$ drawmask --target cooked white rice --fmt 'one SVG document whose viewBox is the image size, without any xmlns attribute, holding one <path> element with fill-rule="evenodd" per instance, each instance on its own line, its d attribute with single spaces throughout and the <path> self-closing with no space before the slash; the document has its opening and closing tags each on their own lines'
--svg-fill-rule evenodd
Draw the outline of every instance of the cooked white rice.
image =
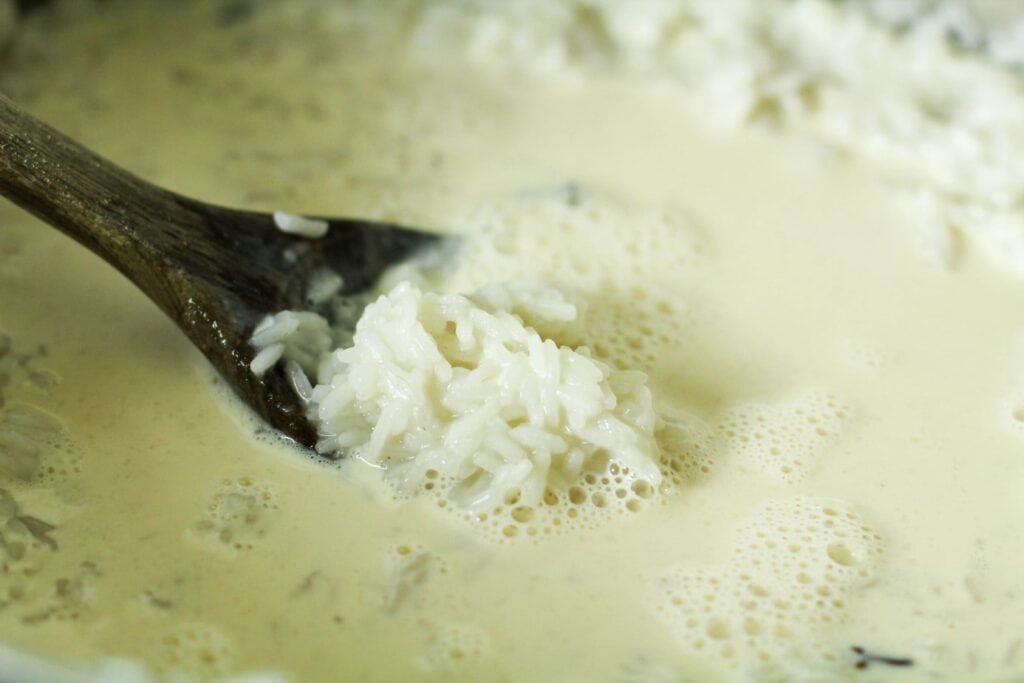
<svg viewBox="0 0 1024 683">
<path fill-rule="evenodd" d="M 1024 21 L 986 28 L 960 3 L 935 0 L 876 0 L 837 2 L 778 0 L 647 0 L 640 2 L 589 0 L 582 4 L 529 0 L 502 3 L 468 0 L 464 3 L 428 3 L 417 21 L 417 35 L 432 35 L 432 41 L 409 41 L 403 48 L 426 60 L 438 44 L 464 45 L 469 56 L 485 63 L 566 75 L 615 72 L 663 83 L 668 91 L 685 91 L 696 115 L 724 128 L 763 125 L 795 133 L 839 154 L 859 157 L 874 165 L 886 186 L 927 199 L 911 206 L 910 224 L 920 229 L 917 241 L 925 257 L 950 268 L 958 265 L 949 245 L 963 242 L 1009 273 L 1024 277 L 1024 177 L 1018 151 L 1024 143 L 1024 90 L 1012 72 L 994 69 L 981 55 L 1024 70 Z M 879 21 L 895 26 L 899 33 L 879 29 Z"/>
<path fill-rule="evenodd" d="M 469 296 L 426 292 L 405 281 L 366 308 L 358 323 L 352 345 L 327 352 L 327 323 L 317 315 L 287 311 L 268 317 L 253 334 L 253 345 L 259 350 L 253 370 L 264 370 L 283 357 L 299 394 L 309 397 L 309 415 L 320 433 L 319 452 L 326 454 L 347 454 L 386 471 L 388 479 L 403 493 L 425 489 L 443 492 L 464 510 L 485 511 L 504 504 L 539 505 L 547 495 L 566 491 L 587 477 L 613 471 L 628 484 L 642 482 L 653 491 L 661 481 L 654 431 L 656 418 L 643 373 L 614 370 L 591 356 L 587 348 L 558 343 L 555 338 L 575 338 L 578 307 L 555 288 L 528 282 L 490 285 Z M 310 388 L 303 378 L 318 350 L 317 384 Z"/>
<path fill-rule="evenodd" d="M 332 337 L 329 325 L 323 317 L 309 312 L 283 311 L 276 314 L 266 316 L 254 329 L 250 342 L 257 350 L 257 354 L 251 362 L 250 367 L 255 374 L 261 376 L 281 359 L 295 362 L 308 373 L 314 373 L 321 359 L 331 349 Z"/>
<path fill-rule="evenodd" d="M 297 215 L 281 212 L 274 212 L 273 217 L 274 222 L 278 229 L 285 233 L 297 235 L 309 238 L 320 238 L 326 235 L 329 225 L 327 221 L 312 219 Z"/>
<path fill-rule="evenodd" d="M 323 268 L 314 272 L 311 276 L 307 287 L 306 300 L 311 305 L 320 305 L 333 299 L 341 290 L 344 284 L 343 278 L 332 270 Z"/>
</svg>

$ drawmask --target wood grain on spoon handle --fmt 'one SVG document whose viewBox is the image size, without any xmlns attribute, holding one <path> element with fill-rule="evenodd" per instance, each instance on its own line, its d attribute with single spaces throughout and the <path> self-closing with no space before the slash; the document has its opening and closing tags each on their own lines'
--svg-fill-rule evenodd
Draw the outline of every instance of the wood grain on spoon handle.
<svg viewBox="0 0 1024 683">
<path fill-rule="evenodd" d="M 283 250 L 288 238 L 276 234 L 265 215 L 208 206 L 157 187 L 116 166 L 18 108 L 7 98 L 0 94 L 0 193 L 32 214 L 65 232 L 122 272 L 175 321 L 246 402 L 271 425 L 306 445 L 311 447 L 316 439 L 290 386 L 278 370 L 258 379 L 247 367 L 252 356 L 246 338 L 258 314 L 287 306 L 296 297 L 294 281 L 283 276 Z"/>
<path fill-rule="evenodd" d="M 308 306 L 305 297 L 311 274 L 328 267 L 344 280 L 344 294 L 353 295 L 371 290 L 384 270 L 441 239 L 436 235 L 399 226 L 347 218 L 326 219 L 331 227 L 323 239 L 306 240 L 280 232 L 269 214 L 213 206 L 155 186 L 97 155 L 23 111 L 0 94 L 0 194 L 73 237 L 123 273 L 172 318 L 226 380 L 235 392 L 269 424 L 307 447 L 315 445 L 316 433 L 305 417 L 305 407 L 279 366 L 258 377 L 249 370 L 254 351 L 248 342 L 255 324 L 266 313 Z"/>
<path fill-rule="evenodd" d="M 183 268 L 189 277 L 204 274 L 196 266 L 208 266 L 208 273 L 216 275 L 239 256 L 229 250 L 245 238 L 223 240 L 233 227 L 229 209 L 219 216 L 210 216 L 211 208 L 146 182 L 96 154 L 23 111 L 0 94 L 0 193 L 26 210 L 68 234 L 121 270 L 162 307 L 177 299 L 177 290 L 167 291 L 168 283 L 159 280 Z M 259 261 L 249 263 L 259 271 Z M 232 271 L 233 278 L 245 275 Z"/>
<path fill-rule="evenodd" d="M 146 250 L 151 216 L 155 213 L 175 223 L 173 215 L 183 210 L 174 200 L 171 194 L 147 183 L 111 163 L 18 108 L 7 98 L 0 94 L 0 188 L 8 199 L 71 236 L 116 265 L 121 253 L 127 248 Z M 147 233 L 143 239 L 140 231 Z"/>
</svg>

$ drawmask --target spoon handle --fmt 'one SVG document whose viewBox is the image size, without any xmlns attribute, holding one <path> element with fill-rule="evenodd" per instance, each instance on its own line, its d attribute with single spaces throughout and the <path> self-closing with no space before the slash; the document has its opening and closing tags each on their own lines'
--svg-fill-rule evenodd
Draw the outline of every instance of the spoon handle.
<svg viewBox="0 0 1024 683">
<path fill-rule="evenodd" d="M 127 276 L 177 324 L 237 392 L 265 421 L 308 446 L 315 442 L 315 436 L 282 373 L 269 373 L 261 379 L 248 369 L 252 354 L 247 338 L 255 322 L 264 312 L 281 308 L 293 280 L 282 276 L 282 234 L 275 230 L 269 216 L 208 205 L 151 185 L 85 148 L 25 112 L 0 93 L 0 194 L 83 244 Z"/>
<path fill-rule="evenodd" d="M 147 183 L 94 153 L 20 109 L 0 93 L 0 193 L 24 209 L 75 239 L 123 272 L 163 307 L 165 296 L 164 287 L 154 280 L 153 260 L 159 260 L 159 255 L 178 250 L 188 241 L 196 221 L 194 210 L 174 194 Z"/>
</svg>

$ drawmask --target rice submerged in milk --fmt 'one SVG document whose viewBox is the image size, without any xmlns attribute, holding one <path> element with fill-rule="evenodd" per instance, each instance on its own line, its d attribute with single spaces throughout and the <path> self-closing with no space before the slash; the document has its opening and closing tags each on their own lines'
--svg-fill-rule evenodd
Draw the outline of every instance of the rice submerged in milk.
<svg viewBox="0 0 1024 683">
<path fill-rule="evenodd" d="M 587 348 L 563 343 L 576 338 L 579 308 L 557 289 L 532 282 L 492 284 L 468 296 L 425 292 L 405 280 L 367 307 L 358 323 L 351 347 L 331 350 L 327 322 L 317 314 L 286 311 L 267 317 L 255 330 L 251 343 L 258 350 L 252 370 L 260 374 L 283 357 L 300 395 L 309 401 L 309 416 L 321 435 L 316 450 L 329 456 L 350 455 L 387 471 L 387 478 L 404 494 L 425 490 L 451 498 L 465 511 L 486 512 L 506 504 L 532 507 L 566 498 L 579 485 L 614 470 L 624 491 L 654 491 L 661 480 L 654 434 L 656 420 L 644 373 L 614 370 L 592 356 Z M 311 385 L 300 372 L 316 377 L 316 386 Z"/>
</svg>

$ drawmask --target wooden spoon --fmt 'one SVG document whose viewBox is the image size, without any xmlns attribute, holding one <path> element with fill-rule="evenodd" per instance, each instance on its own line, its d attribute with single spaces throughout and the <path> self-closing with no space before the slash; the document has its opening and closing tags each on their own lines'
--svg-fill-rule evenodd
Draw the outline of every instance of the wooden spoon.
<svg viewBox="0 0 1024 683">
<path fill-rule="evenodd" d="M 327 265 L 344 279 L 343 295 L 369 290 L 385 269 L 440 239 L 438 235 L 386 224 L 352 219 L 322 218 L 330 225 L 326 237 L 306 239 L 281 232 L 271 215 L 210 205 L 151 185 L 88 150 L 15 106 L 0 94 L 0 194 L 85 245 L 124 274 L 175 321 L 244 402 L 278 431 L 307 447 L 315 446 L 316 432 L 306 419 L 304 406 L 279 366 L 258 377 L 248 367 L 255 353 L 248 342 L 255 325 L 266 313 L 308 307 L 305 300 L 309 275 Z"/>
</svg>

